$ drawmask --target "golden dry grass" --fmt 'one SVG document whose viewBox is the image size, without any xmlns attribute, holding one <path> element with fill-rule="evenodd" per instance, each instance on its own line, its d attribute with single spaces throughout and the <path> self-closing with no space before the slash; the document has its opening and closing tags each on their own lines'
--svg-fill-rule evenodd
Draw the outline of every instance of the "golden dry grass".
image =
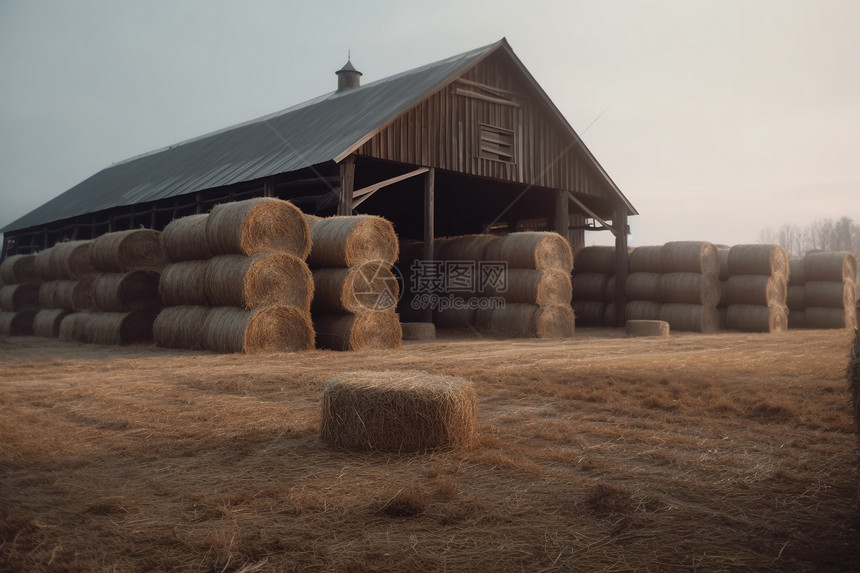
<svg viewBox="0 0 860 573">
<path fill-rule="evenodd" d="M 857 457 L 846 368 L 852 335 L 845 331 L 796 331 L 773 334 L 673 335 L 667 339 L 627 338 L 619 331 L 581 329 L 569 340 L 484 341 L 464 333 L 445 333 L 435 342 L 406 344 L 400 351 L 324 352 L 246 356 L 174 351 L 152 347 L 103 347 L 25 337 L 0 339 L 0 571 L 169 570 L 232 571 L 588 571 L 671 570 L 845 571 L 860 563 Z M 472 379 L 478 396 L 478 442 L 476 447 L 426 455 L 354 454 L 325 447 L 319 438 L 322 384 L 335 373 L 362 370 L 422 370 Z"/>
</svg>

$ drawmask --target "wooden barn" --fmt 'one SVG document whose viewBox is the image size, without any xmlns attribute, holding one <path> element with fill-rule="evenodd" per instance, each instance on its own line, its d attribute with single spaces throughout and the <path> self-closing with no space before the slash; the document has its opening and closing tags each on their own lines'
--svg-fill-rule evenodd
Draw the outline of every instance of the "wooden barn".
<svg viewBox="0 0 860 573">
<path fill-rule="evenodd" d="M 291 108 L 117 163 L 101 171 L 5 227 L 3 256 L 40 251 L 60 241 L 92 238 L 111 231 L 142 227 L 161 229 L 174 218 L 207 211 L 216 203 L 258 196 L 272 196 L 290 200 L 306 212 L 321 215 L 359 213 L 376 214 L 391 219 L 401 239 L 425 240 L 425 258 L 432 258 L 432 237 L 511 230 L 555 230 L 569 239 L 575 251 L 584 244 L 585 229 L 607 227 L 615 236 L 619 252 L 626 253 L 627 217 L 638 214 L 505 41 L 499 42 L 364 85 L 359 82 L 361 74 L 349 62 L 337 73 L 337 90 Z M 618 275 L 626 275 L 626 259 L 620 257 Z"/>
</svg>

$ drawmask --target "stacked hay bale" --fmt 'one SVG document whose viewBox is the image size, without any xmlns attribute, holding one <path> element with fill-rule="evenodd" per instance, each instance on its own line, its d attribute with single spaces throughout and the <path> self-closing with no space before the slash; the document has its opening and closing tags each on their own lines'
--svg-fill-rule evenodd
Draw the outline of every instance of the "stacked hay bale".
<svg viewBox="0 0 860 573">
<path fill-rule="evenodd" d="M 615 324 L 606 323 L 606 318 L 612 318 L 614 322 L 615 311 L 613 302 L 615 298 L 615 247 L 609 246 L 590 246 L 582 249 L 575 254 L 574 261 L 574 270 L 572 276 L 572 299 L 571 304 L 576 315 L 576 321 L 578 325 L 587 326 L 611 326 Z"/>
<path fill-rule="evenodd" d="M 37 254 L 35 263 L 37 272 L 43 280 L 39 290 L 39 302 L 41 309 L 37 314 L 34 321 L 34 335 L 44 337 L 59 337 L 61 324 L 65 317 L 71 313 L 89 310 L 92 306 L 92 290 L 95 272 L 89 257 L 91 241 L 86 240 L 59 243 L 48 249 Z"/>
<path fill-rule="evenodd" d="M 463 303 L 458 307 L 436 309 L 435 322 L 440 328 L 457 329 L 476 329 L 478 322 L 478 308 L 490 293 L 480 280 L 478 266 L 488 260 L 487 251 L 489 245 L 502 239 L 498 236 L 490 234 L 474 234 L 436 239 L 434 246 L 434 253 L 436 260 L 447 266 L 445 269 L 448 275 L 457 270 L 449 265 L 455 264 L 466 265 L 473 269 L 476 275 L 471 289 L 459 284 L 456 294 L 447 292 Z"/>
<path fill-rule="evenodd" d="M 838 328 L 857 328 L 856 298 L 857 298 L 855 281 L 857 265 L 854 255 L 847 252 L 818 252 L 808 254 L 802 259 L 803 275 L 803 286 L 802 303 L 799 296 L 795 290 L 789 301 L 790 316 L 797 313 L 797 317 L 790 323 L 794 327 L 819 328 L 825 329 Z"/>
<path fill-rule="evenodd" d="M 806 284 L 804 265 L 802 258 L 798 258 L 789 260 L 789 275 L 786 304 L 789 312 L 788 317 L 788 328 L 793 329 L 805 328 L 806 324 L 805 317 L 806 304 L 805 299 L 805 282 Z"/>
<path fill-rule="evenodd" d="M 661 266 L 662 272 L 660 290 L 663 303 L 660 309 L 659 319 L 668 322 L 672 330 L 690 331 L 707 333 L 719 330 L 719 321 L 717 309 L 720 295 L 719 286 L 719 260 L 716 247 L 712 243 L 693 241 L 666 242 L 661 251 Z"/>
<path fill-rule="evenodd" d="M 35 255 L 10 255 L 0 265 L 0 336 L 24 336 L 33 334 L 34 320 L 39 308 L 38 299 L 40 279 L 35 267 Z"/>
<path fill-rule="evenodd" d="M 726 277 L 721 287 L 721 303 L 725 309 L 725 328 L 753 332 L 778 332 L 786 329 L 788 322 L 788 309 L 786 305 L 789 271 L 789 262 L 787 253 L 780 246 L 760 244 L 734 245 L 725 253 L 725 274 L 721 263 L 721 277 Z"/>
<path fill-rule="evenodd" d="M 314 294 L 311 306 L 318 347 L 336 350 L 357 350 L 369 348 L 399 348 L 403 339 L 399 316 L 395 310 L 399 297 L 399 285 L 391 269 L 398 256 L 398 241 L 392 223 L 380 217 L 365 215 L 321 218 L 307 215 L 312 245 L 308 261 L 312 273 Z"/>
<path fill-rule="evenodd" d="M 662 279 L 662 246 L 642 246 L 633 249 L 630 253 L 629 260 L 629 273 L 625 284 L 627 299 L 625 314 L 626 320 L 660 321 L 660 313 L 663 301 L 661 289 Z"/>
</svg>

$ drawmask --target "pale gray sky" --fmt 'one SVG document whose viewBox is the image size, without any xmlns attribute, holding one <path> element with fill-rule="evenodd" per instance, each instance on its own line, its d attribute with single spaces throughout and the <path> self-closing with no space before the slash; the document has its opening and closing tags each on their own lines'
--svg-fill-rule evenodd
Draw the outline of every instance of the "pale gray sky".
<svg viewBox="0 0 860 573">
<path fill-rule="evenodd" d="M 431 3 L 378 0 L 331 2 L 176 0 L 0 0 L 0 227 L 8 223 L 112 163 L 296 104 L 335 89 L 335 71 L 344 64 L 348 50 L 365 83 L 505 38 L 639 212 L 631 221 L 633 245 L 693 239 L 732 244 L 756 241 L 763 227 L 847 215 L 860 222 L 860 3 L 853 0 L 670 0 L 504 1 L 435 0 Z M 587 242 L 606 242 L 608 233 L 590 233 Z"/>
</svg>

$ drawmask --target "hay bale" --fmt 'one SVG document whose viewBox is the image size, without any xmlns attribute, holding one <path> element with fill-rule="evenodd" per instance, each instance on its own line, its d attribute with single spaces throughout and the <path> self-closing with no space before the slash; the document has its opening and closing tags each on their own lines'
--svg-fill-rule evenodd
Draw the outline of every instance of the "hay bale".
<svg viewBox="0 0 860 573">
<path fill-rule="evenodd" d="M 486 251 L 490 244 L 501 239 L 500 237 L 490 234 L 480 234 L 476 235 L 469 235 L 437 239 L 434 244 L 434 257 L 437 260 L 450 261 L 478 261 L 487 260 Z M 420 253 L 417 258 L 421 258 Z"/>
<path fill-rule="evenodd" d="M 662 304 L 654 301 L 642 301 L 635 300 L 627 302 L 625 310 L 625 320 L 659 320 Z"/>
<path fill-rule="evenodd" d="M 263 252 L 251 256 L 235 255 L 221 255 L 210 259 L 205 272 L 205 296 L 212 306 L 233 306 L 247 309 L 260 308 L 272 305 L 284 305 L 293 306 L 304 311 L 309 311 L 314 290 L 313 277 L 306 263 L 298 257 L 287 252 Z"/>
<path fill-rule="evenodd" d="M 615 276 L 610 276 L 607 281 L 606 288 L 604 292 L 604 300 L 608 302 L 614 302 L 616 297 L 616 280 Z"/>
<path fill-rule="evenodd" d="M 804 299 L 807 307 L 819 307 L 840 309 L 854 306 L 856 297 L 855 286 L 852 281 L 840 282 L 810 281 L 804 285 Z"/>
<path fill-rule="evenodd" d="M 491 335 L 501 337 L 526 338 L 568 338 L 573 336 L 575 328 L 575 315 L 573 309 L 568 305 L 554 305 L 540 306 L 522 303 L 511 303 L 495 309 L 479 310 L 477 314 L 477 323 Z"/>
<path fill-rule="evenodd" d="M 103 273 L 95 277 L 92 284 L 92 306 L 96 311 L 107 312 L 126 313 L 130 311 L 157 308 L 161 306 L 160 298 L 158 293 L 159 273 L 145 270 L 137 270 L 123 273 Z"/>
<path fill-rule="evenodd" d="M 660 263 L 661 272 L 666 273 L 684 272 L 706 274 L 719 278 L 719 259 L 716 248 L 712 243 L 700 241 L 676 241 L 667 243 L 662 247 Z"/>
<path fill-rule="evenodd" d="M 101 312 L 79 313 L 75 320 L 74 329 L 78 341 L 96 344 L 109 345 L 123 345 L 152 342 L 152 329 L 157 311 L 149 309 L 126 312 Z"/>
<path fill-rule="evenodd" d="M 804 311 L 805 327 L 816 329 L 830 329 L 857 328 L 857 318 L 856 309 L 853 305 L 852 307 L 840 309 L 835 308 L 809 307 Z"/>
<path fill-rule="evenodd" d="M 662 272 L 662 256 L 663 246 L 643 246 L 634 248 L 630 253 L 629 260 L 629 273 L 658 273 Z"/>
<path fill-rule="evenodd" d="M 628 335 L 640 337 L 668 337 L 670 332 L 670 326 L 667 322 L 658 320 L 627 320 L 625 324 L 625 331 Z"/>
<path fill-rule="evenodd" d="M 603 326 L 608 327 L 614 328 L 618 326 L 618 317 L 617 306 L 613 303 L 609 303 L 606 307 L 603 318 Z"/>
<path fill-rule="evenodd" d="M 787 252 L 781 247 L 776 245 L 756 244 L 744 244 L 731 247 L 728 256 L 728 270 L 730 275 L 769 275 L 787 281 L 789 274 L 789 260 Z"/>
<path fill-rule="evenodd" d="M 572 305 L 576 319 L 576 325 L 581 326 L 602 326 L 607 305 L 606 302 L 589 300 L 573 300 Z"/>
<path fill-rule="evenodd" d="M 787 290 L 786 305 L 792 312 L 805 310 L 806 306 L 806 300 L 805 296 L 806 290 L 804 285 L 794 286 L 788 286 Z"/>
<path fill-rule="evenodd" d="M 134 229 L 104 234 L 91 242 L 89 250 L 89 256 L 92 267 L 97 271 L 108 273 L 120 273 L 135 270 L 161 270 L 168 262 L 162 247 L 161 232 L 149 229 Z"/>
<path fill-rule="evenodd" d="M 0 312 L 0 336 L 28 336 L 33 334 L 33 324 L 37 311 L 33 310 L 26 310 L 15 312 L 8 312 L 4 311 Z"/>
<path fill-rule="evenodd" d="M 615 246 L 590 246 L 582 249 L 577 252 L 574 257 L 574 267 L 578 273 L 593 273 L 610 275 L 614 275 L 616 270 L 615 251 Z"/>
<path fill-rule="evenodd" d="M 368 262 L 374 261 L 386 263 L 391 266 L 397 259 L 399 249 L 397 236 L 390 221 L 380 217 L 368 215 L 336 216 L 311 220 L 311 232 L 312 246 L 308 261 L 309 266 L 315 268 L 356 266 Z"/>
<path fill-rule="evenodd" d="M 195 350 L 203 348 L 203 335 L 205 320 L 210 309 L 204 306 L 187 306 L 174 306 L 163 309 L 156 318 L 153 325 L 153 336 L 156 346 Z"/>
<path fill-rule="evenodd" d="M 569 243 L 559 234 L 552 232 L 518 232 L 507 235 L 496 241 L 489 243 L 486 250 L 486 261 L 505 261 L 509 268 L 542 269 L 557 269 L 569 274 L 573 268 L 573 256 Z"/>
<path fill-rule="evenodd" d="M 728 329 L 728 306 L 724 307 L 718 307 L 717 309 L 719 325 L 719 330 L 724 330 Z"/>
<path fill-rule="evenodd" d="M 0 265 L 0 283 L 8 286 L 11 285 L 29 282 L 39 282 L 40 279 L 35 269 L 35 255 L 30 254 L 22 255 L 12 255 L 5 258 Z"/>
<path fill-rule="evenodd" d="M 806 281 L 804 259 L 791 259 L 789 262 L 789 280 L 788 282 L 789 286 L 803 286 Z"/>
<path fill-rule="evenodd" d="M 206 306 L 210 303 L 207 298 L 205 285 L 206 273 L 209 264 L 209 260 L 190 260 L 182 262 L 170 264 L 163 269 L 159 281 L 158 290 L 162 303 L 166 306 Z"/>
<path fill-rule="evenodd" d="M 307 258 L 311 245 L 308 224 L 302 212 L 290 202 L 274 198 L 261 197 L 246 200 L 216 205 L 210 213 L 206 223 L 206 236 L 209 247 L 213 255 L 225 255 L 229 254 L 252 255 L 263 252 L 278 251 L 290 253 L 303 260 Z"/>
<path fill-rule="evenodd" d="M 451 308 L 437 311 L 434 316 L 434 321 L 437 327 L 442 328 L 453 329 L 474 328 L 477 324 L 477 308 Z"/>
<path fill-rule="evenodd" d="M 752 332 L 780 332 L 785 330 L 788 326 L 789 309 L 782 304 L 773 304 L 769 306 L 740 304 L 732 304 L 727 309 L 726 325 L 728 329 Z"/>
<path fill-rule="evenodd" d="M 430 322 L 401 322 L 402 340 L 418 341 L 427 340 L 434 340 L 436 337 L 436 328 L 434 323 Z"/>
<path fill-rule="evenodd" d="M 39 303 L 42 308 L 51 309 L 62 309 L 77 312 L 93 308 L 93 287 L 94 277 L 87 277 L 79 280 L 58 280 L 45 282 L 40 285 L 39 292 Z"/>
<path fill-rule="evenodd" d="M 71 313 L 63 317 L 59 329 L 58 336 L 60 340 L 69 341 L 83 341 L 83 326 L 88 313 Z"/>
<path fill-rule="evenodd" d="M 39 310 L 39 285 L 32 283 L 19 283 L 0 287 L 0 310 L 10 312 L 18 312 L 28 310 Z"/>
<path fill-rule="evenodd" d="M 788 321 L 788 329 L 801 329 L 806 328 L 806 315 L 805 310 L 797 310 L 789 308 Z"/>
<path fill-rule="evenodd" d="M 312 316 L 317 336 L 317 347 L 335 350 L 392 349 L 401 347 L 402 332 L 398 315 L 392 311 L 380 311 L 357 314 L 343 313 L 316 313 Z"/>
<path fill-rule="evenodd" d="M 46 338 L 58 338 L 60 333 L 60 327 L 63 320 L 70 312 L 62 309 L 43 309 L 36 314 L 33 321 L 33 335 Z"/>
<path fill-rule="evenodd" d="M 661 274 L 649 272 L 636 272 L 628 275 L 626 283 L 626 291 L 628 301 L 641 301 L 662 302 L 661 286 L 662 284 Z"/>
<path fill-rule="evenodd" d="M 660 309 L 659 319 L 668 322 L 673 331 L 688 331 L 706 333 L 712 333 L 719 330 L 719 316 L 715 306 L 710 306 L 690 304 L 663 304 Z"/>
<path fill-rule="evenodd" d="M 92 275 L 95 271 L 90 259 L 91 240 L 80 240 L 58 243 L 52 248 L 53 252 L 50 261 L 50 273 L 53 278 L 61 280 L 80 280 Z"/>
<path fill-rule="evenodd" d="M 787 283 L 784 276 L 776 275 L 760 275 L 732 275 L 727 282 L 728 305 L 758 305 L 762 306 L 779 305 L 785 305 L 788 291 Z"/>
<path fill-rule="evenodd" d="M 509 268 L 507 272 L 507 282 L 505 291 L 499 291 L 490 287 L 488 296 L 502 297 L 507 303 L 522 303 L 542 305 L 561 304 L 569 305 L 572 298 L 572 286 L 570 274 L 560 270 L 550 269 L 533 270 L 529 269 Z"/>
<path fill-rule="evenodd" d="M 858 434 L 858 440 L 860 440 L 860 331 L 855 331 L 854 340 L 849 353 L 849 362 L 846 375 L 852 394 L 853 411 L 855 423 L 855 427 Z"/>
<path fill-rule="evenodd" d="M 720 267 L 719 276 L 719 281 L 727 281 L 731 274 L 729 270 L 729 266 L 728 262 L 730 249 L 729 247 L 717 247 L 717 253 Z"/>
<path fill-rule="evenodd" d="M 718 274 L 705 274 L 686 272 L 674 272 L 661 275 L 661 283 L 660 290 L 663 302 L 669 303 L 695 304 L 715 307 L 719 303 L 720 297 Z"/>
<path fill-rule="evenodd" d="M 580 272 L 578 269 L 572 278 L 572 301 L 604 301 L 610 274 L 591 272 Z"/>
<path fill-rule="evenodd" d="M 216 307 L 209 310 L 205 319 L 202 335 L 204 348 L 221 353 L 244 353 L 249 354 L 304 351 L 314 348 L 314 332 L 309 313 L 294 306 L 277 305 L 250 310 L 233 307 Z"/>
<path fill-rule="evenodd" d="M 162 243 L 167 258 L 172 262 L 177 262 L 195 260 L 204 260 L 209 258 L 213 255 L 207 239 L 207 228 L 208 214 L 196 214 L 172 220 L 164 229 L 162 236 Z"/>
<path fill-rule="evenodd" d="M 720 294 L 720 298 L 718 304 L 718 308 L 724 308 L 730 305 L 730 301 L 729 296 L 728 281 L 722 281 L 722 279 L 719 283 Z"/>
<path fill-rule="evenodd" d="M 323 441 L 331 446 L 358 451 L 419 452 L 472 446 L 476 437 L 476 394 L 470 381 L 459 378 L 409 371 L 371 372 L 358 371 L 344 373 L 327 380 L 323 388 L 322 415 L 320 434 Z"/>
<path fill-rule="evenodd" d="M 54 248 L 50 247 L 35 254 L 34 265 L 35 272 L 39 279 L 47 281 L 54 280 L 62 278 L 63 277 L 55 276 L 53 274 L 51 259 L 55 252 Z"/>
<path fill-rule="evenodd" d="M 857 265 L 854 255 L 848 252 L 820 252 L 807 254 L 803 260 L 805 278 L 806 282 L 818 281 L 837 282 L 853 282 L 856 278 Z"/>
<path fill-rule="evenodd" d="M 388 263 L 380 261 L 371 261 L 353 267 L 316 269 L 312 271 L 314 289 L 312 308 L 315 312 L 355 313 L 371 311 L 392 310 L 399 299 L 399 284 Z"/>
</svg>

